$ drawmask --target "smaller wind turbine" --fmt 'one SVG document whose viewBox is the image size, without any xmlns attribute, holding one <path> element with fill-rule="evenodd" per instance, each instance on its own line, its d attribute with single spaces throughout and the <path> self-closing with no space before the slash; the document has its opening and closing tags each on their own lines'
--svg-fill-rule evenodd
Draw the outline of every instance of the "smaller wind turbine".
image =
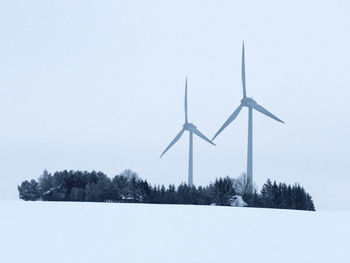
<svg viewBox="0 0 350 263">
<path fill-rule="evenodd" d="M 215 135 L 212 140 L 213 140 L 238 116 L 240 112 L 243 107 L 247 107 L 249 111 L 248 124 L 248 132 L 247 167 L 247 176 L 249 180 L 250 186 L 250 191 L 254 190 L 252 189 L 253 178 L 253 140 L 252 136 L 253 116 L 253 109 L 258 111 L 263 114 L 279 122 L 284 123 L 284 122 L 255 101 L 255 100 L 246 96 L 246 90 L 245 67 L 245 60 L 244 45 L 243 41 L 242 52 L 242 65 L 241 74 L 243 90 L 243 97 L 240 104 L 237 108 L 221 127 Z"/>
<path fill-rule="evenodd" d="M 163 152 L 160 157 L 160 158 L 178 141 L 186 130 L 189 131 L 189 157 L 188 178 L 188 184 L 191 188 L 193 185 L 193 133 L 195 134 L 204 140 L 213 145 L 215 145 L 214 143 L 198 130 L 196 126 L 193 124 L 188 122 L 187 103 L 187 78 L 186 76 L 185 89 L 185 99 L 184 103 L 185 115 L 185 122 L 182 129 Z"/>
</svg>

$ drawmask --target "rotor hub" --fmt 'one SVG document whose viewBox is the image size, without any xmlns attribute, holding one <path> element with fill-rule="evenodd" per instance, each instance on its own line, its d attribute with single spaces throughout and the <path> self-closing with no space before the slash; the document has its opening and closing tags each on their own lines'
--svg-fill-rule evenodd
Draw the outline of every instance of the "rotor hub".
<svg viewBox="0 0 350 263">
<path fill-rule="evenodd" d="M 242 105 L 248 107 L 250 107 L 257 104 L 255 100 L 251 98 L 246 97 L 242 99 L 241 102 Z"/>
<path fill-rule="evenodd" d="M 196 130 L 196 126 L 194 124 L 190 123 L 185 123 L 183 126 L 184 129 L 187 130 L 191 130 L 189 131 L 193 130 Z"/>
</svg>

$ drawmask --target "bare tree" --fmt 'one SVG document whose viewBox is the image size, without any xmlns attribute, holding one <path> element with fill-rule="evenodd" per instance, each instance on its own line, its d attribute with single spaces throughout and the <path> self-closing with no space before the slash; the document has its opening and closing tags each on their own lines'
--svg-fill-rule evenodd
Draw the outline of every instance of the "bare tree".
<svg viewBox="0 0 350 263">
<path fill-rule="evenodd" d="M 250 187 L 251 183 L 249 178 L 246 173 L 242 173 L 239 178 L 232 179 L 233 185 L 234 188 L 237 194 L 241 196 L 245 196 L 243 195 L 254 193 L 254 190 L 255 192 L 257 188 L 255 184 L 253 184 L 253 189 L 250 189 Z"/>
<path fill-rule="evenodd" d="M 136 181 L 140 180 L 138 174 L 135 172 L 129 169 L 125 169 L 124 171 L 120 173 L 120 175 L 126 177 L 130 182 L 132 179 L 136 179 L 134 180 Z"/>
</svg>

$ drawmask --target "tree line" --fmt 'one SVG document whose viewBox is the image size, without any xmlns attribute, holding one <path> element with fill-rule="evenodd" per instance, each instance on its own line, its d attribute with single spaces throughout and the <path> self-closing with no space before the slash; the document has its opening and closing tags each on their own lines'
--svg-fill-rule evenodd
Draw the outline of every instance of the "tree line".
<svg viewBox="0 0 350 263">
<path fill-rule="evenodd" d="M 250 182 L 245 174 L 235 179 L 227 177 L 223 178 L 218 178 L 213 182 L 206 186 L 190 187 L 187 184 L 183 183 L 176 187 L 172 184 L 167 187 L 163 185 L 151 185 L 147 181 L 142 179 L 134 172 L 130 170 L 126 170 L 111 179 L 102 172 L 70 171 L 65 170 L 56 172 L 52 174 L 45 170 L 38 180 L 25 180 L 18 186 L 19 196 L 22 200 L 65 201 L 115 202 L 145 203 L 164 204 L 184 204 L 228 206 L 232 204 L 232 197 L 239 194 L 250 207 L 276 208 L 285 209 L 310 210 L 316 211 L 311 196 L 299 184 L 289 185 L 282 183 L 277 184 L 276 181 L 267 180 L 259 193 L 255 187 L 253 193 L 247 189 L 249 189 Z"/>
</svg>

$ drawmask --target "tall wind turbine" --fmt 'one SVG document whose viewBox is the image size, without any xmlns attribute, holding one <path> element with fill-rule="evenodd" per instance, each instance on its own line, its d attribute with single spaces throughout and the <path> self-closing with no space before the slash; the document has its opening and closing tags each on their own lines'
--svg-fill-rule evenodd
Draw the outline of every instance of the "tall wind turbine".
<svg viewBox="0 0 350 263">
<path fill-rule="evenodd" d="M 243 41 L 242 54 L 242 67 L 241 71 L 242 77 L 243 97 L 239 106 L 226 121 L 218 131 L 215 135 L 212 140 L 213 140 L 233 121 L 238 115 L 243 107 L 247 107 L 249 111 L 248 126 L 248 138 L 247 161 L 247 176 L 249 180 L 250 184 L 250 191 L 254 190 L 252 189 L 253 180 L 253 140 L 252 136 L 253 116 L 253 109 L 254 109 L 267 116 L 279 122 L 285 123 L 262 106 L 258 104 L 255 100 L 246 96 L 246 92 L 245 69 L 245 60 L 244 45 Z"/>
<path fill-rule="evenodd" d="M 181 130 L 177 135 L 171 142 L 161 155 L 160 158 L 178 141 L 186 130 L 189 131 L 189 158 L 188 177 L 188 184 L 191 188 L 193 185 L 193 134 L 195 134 L 204 140 L 213 145 L 215 145 L 214 143 L 198 130 L 196 126 L 193 124 L 188 122 L 187 103 L 187 78 L 186 76 L 185 91 L 185 99 L 184 103 L 185 115 L 185 124 L 184 122 L 183 127 Z"/>
</svg>

